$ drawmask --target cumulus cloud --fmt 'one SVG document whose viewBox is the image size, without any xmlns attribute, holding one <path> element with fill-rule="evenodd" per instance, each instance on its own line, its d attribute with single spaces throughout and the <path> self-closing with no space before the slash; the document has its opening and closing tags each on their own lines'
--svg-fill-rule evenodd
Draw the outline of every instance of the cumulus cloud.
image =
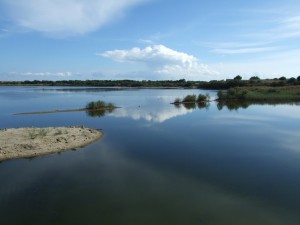
<svg viewBox="0 0 300 225">
<path fill-rule="evenodd" d="M 107 51 L 101 54 L 100 55 L 114 60 L 118 62 L 125 62 L 140 63 L 144 64 L 149 72 L 155 73 L 164 76 L 164 78 L 168 77 L 171 78 L 182 77 L 194 79 L 200 76 L 211 75 L 217 75 L 218 72 L 209 69 L 207 65 L 199 63 L 199 60 L 195 57 L 186 53 L 176 51 L 165 46 L 161 45 L 153 45 L 147 47 L 143 49 L 135 47 L 129 50 L 119 50 Z"/>
<path fill-rule="evenodd" d="M 9 17 L 20 26 L 26 28 L 51 35 L 56 35 L 67 36 L 85 34 L 85 33 L 94 31 L 100 28 L 115 19 L 122 17 L 127 9 L 141 3 L 149 0 L 91 0 L 87 1 L 83 0 L 20 0 L 16 1 L 6 0 L 2 0 L 3 4 L 8 10 Z"/>
</svg>

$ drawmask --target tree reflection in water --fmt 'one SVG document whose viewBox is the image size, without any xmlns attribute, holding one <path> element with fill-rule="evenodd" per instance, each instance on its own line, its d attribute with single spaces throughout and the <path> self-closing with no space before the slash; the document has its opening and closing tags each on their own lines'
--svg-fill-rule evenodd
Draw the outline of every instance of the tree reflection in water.
<svg viewBox="0 0 300 225">
<path fill-rule="evenodd" d="M 295 102 L 277 101 L 242 101 L 239 100 L 235 101 L 218 101 L 217 104 L 217 108 L 220 110 L 224 109 L 225 106 L 229 111 L 241 109 L 239 108 L 245 109 L 252 105 L 274 105 L 272 106 L 279 105 L 299 105 L 299 102 Z"/>
</svg>

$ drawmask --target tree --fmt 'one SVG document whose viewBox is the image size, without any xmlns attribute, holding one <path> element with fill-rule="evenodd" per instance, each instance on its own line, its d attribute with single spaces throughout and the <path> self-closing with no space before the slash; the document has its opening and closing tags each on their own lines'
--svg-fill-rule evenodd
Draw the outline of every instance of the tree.
<svg viewBox="0 0 300 225">
<path fill-rule="evenodd" d="M 257 76 L 253 76 L 248 80 L 253 81 L 259 81 L 261 79 Z"/>
<path fill-rule="evenodd" d="M 238 75 L 233 79 L 237 81 L 243 80 L 241 79 L 243 78 L 239 75 Z"/>
<path fill-rule="evenodd" d="M 286 80 L 286 77 L 283 76 L 279 78 L 279 80 L 284 81 Z"/>
<path fill-rule="evenodd" d="M 298 76 L 297 79 L 297 81 L 300 81 L 300 76 Z"/>
<path fill-rule="evenodd" d="M 288 83 L 292 84 L 296 82 L 296 78 L 292 77 L 289 79 L 288 78 Z"/>
</svg>

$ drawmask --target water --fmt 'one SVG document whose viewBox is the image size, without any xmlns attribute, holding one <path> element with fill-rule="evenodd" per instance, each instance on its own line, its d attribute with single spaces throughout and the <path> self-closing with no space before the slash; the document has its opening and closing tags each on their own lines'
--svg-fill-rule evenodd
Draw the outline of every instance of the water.
<svg viewBox="0 0 300 225">
<path fill-rule="evenodd" d="M 176 107 L 170 104 L 176 97 L 183 97 L 188 94 L 209 93 L 213 100 L 216 92 L 196 90 L 138 89 L 122 89 L 114 91 L 103 89 L 67 89 L 55 87 L 0 87 L 0 127 L 47 126 L 61 126 L 82 125 L 103 130 L 105 134 L 103 139 L 82 149 L 30 159 L 18 159 L 0 163 L 0 211 L 1 225 L 28 224 L 59 224 L 154 225 L 210 224 L 253 225 L 296 225 L 300 224 L 300 106 L 293 104 L 269 105 L 250 105 L 246 108 L 219 107 L 214 101 L 204 107 Z M 13 115 L 14 113 L 46 110 L 82 108 L 87 102 L 100 99 L 123 107 L 103 116 L 90 117 L 84 112 L 79 112 L 33 115 Z"/>
</svg>

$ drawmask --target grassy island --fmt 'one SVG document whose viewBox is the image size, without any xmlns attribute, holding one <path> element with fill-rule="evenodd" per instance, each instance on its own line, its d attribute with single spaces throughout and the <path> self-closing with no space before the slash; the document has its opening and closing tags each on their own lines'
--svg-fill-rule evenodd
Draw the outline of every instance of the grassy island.
<svg viewBox="0 0 300 225">
<path fill-rule="evenodd" d="M 114 109 L 119 108 L 112 103 L 107 103 L 103 101 L 99 100 L 100 101 L 94 101 L 87 103 L 85 108 L 75 109 L 54 110 L 47 111 L 29 112 L 16 113 L 15 115 L 37 114 L 59 113 L 68 112 L 75 112 L 86 111 L 88 115 L 97 115 L 95 114 L 102 115 L 102 116 L 107 112 L 111 113 Z"/>
</svg>

